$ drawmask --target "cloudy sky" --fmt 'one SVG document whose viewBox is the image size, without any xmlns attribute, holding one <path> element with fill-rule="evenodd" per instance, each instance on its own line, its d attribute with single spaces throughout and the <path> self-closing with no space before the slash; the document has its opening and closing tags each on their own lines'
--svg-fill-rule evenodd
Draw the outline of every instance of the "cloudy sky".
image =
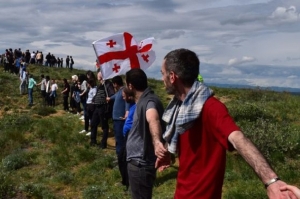
<svg viewBox="0 0 300 199">
<path fill-rule="evenodd" d="M 116 33 L 127 32 L 131 33 L 138 42 L 151 36 L 155 38 L 154 48 L 157 58 L 153 65 L 145 71 L 149 77 L 160 79 L 160 67 L 163 57 L 171 50 L 178 48 L 187 48 L 196 52 L 201 60 L 200 71 L 206 83 L 239 84 L 244 85 L 289 87 L 300 88 L 300 4 L 300 0 L 162 0 L 49 0 L 45 1 L 35 0 L 28 1 L 22 0 L 10 0 L 5 2 L 0 2 L 0 51 L 4 52 L 6 48 L 17 48 L 43 51 L 44 54 L 50 52 L 59 57 L 73 56 L 75 63 L 74 67 L 84 69 L 94 69 L 95 54 L 91 44 L 94 41 Z"/>
</svg>

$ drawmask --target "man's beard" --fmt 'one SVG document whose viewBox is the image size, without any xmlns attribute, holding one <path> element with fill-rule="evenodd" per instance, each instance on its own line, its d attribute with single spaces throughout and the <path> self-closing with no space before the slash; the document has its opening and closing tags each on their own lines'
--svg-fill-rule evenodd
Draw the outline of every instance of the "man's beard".
<svg viewBox="0 0 300 199">
<path fill-rule="evenodd" d="M 172 85 L 168 86 L 166 86 L 165 89 L 167 93 L 167 94 L 174 95 L 175 95 L 176 91 L 175 87 Z"/>
</svg>

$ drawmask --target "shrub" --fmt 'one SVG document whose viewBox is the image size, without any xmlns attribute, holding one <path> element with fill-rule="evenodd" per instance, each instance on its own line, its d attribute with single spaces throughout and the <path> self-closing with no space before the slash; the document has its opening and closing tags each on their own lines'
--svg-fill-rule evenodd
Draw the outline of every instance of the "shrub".
<svg viewBox="0 0 300 199">
<path fill-rule="evenodd" d="M 25 192 L 27 196 L 35 198 L 51 199 L 55 199 L 56 197 L 50 192 L 48 188 L 41 184 L 34 184 L 30 183 L 26 184 L 22 184 L 19 189 L 24 192 Z"/>
<path fill-rule="evenodd" d="M 12 198 L 12 196 L 14 196 L 16 192 L 15 189 L 15 184 L 13 180 L 12 181 L 11 176 L 9 172 L 5 172 L 4 170 L 0 169 L 0 198 L 5 199 Z"/>
<path fill-rule="evenodd" d="M 83 198 L 88 199 L 103 198 L 104 195 L 108 188 L 109 187 L 105 184 L 107 183 L 102 183 L 101 187 L 100 185 L 95 185 L 89 186 L 85 189 L 83 191 Z"/>
<path fill-rule="evenodd" d="M 20 150 L 17 151 L 7 156 L 3 159 L 2 160 L 2 165 L 5 170 L 8 171 L 16 170 L 21 168 L 30 164 L 30 161 L 28 155 L 24 152 Z"/>
<path fill-rule="evenodd" d="M 281 122 L 283 123 L 273 123 L 268 120 L 262 118 L 258 118 L 255 122 L 247 123 L 242 124 L 244 133 L 249 137 L 262 152 L 266 156 L 270 159 L 272 157 L 280 161 L 282 161 L 284 157 L 291 157 L 300 152 L 299 139 L 295 139 L 295 137 L 299 136 L 297 129 L 293 128 L 287 123 Z"/>
<path fill-rule="evenodd" d="M 41 116 L 47 116 L 51 114 L 53 114 L 57 112 L 53 107 L 42 106 L 40 107 L 34 107 L 32 110 L 32 112 Z"/>
<path fill-rule="evenodd" d="M 65 184 L 69 184 L 73 182 L 74 178 L 74 176 L 71 172 L 67 171 L 61 171 L 56 177 L 57 181 L 61 182 Z"/>
</svg>

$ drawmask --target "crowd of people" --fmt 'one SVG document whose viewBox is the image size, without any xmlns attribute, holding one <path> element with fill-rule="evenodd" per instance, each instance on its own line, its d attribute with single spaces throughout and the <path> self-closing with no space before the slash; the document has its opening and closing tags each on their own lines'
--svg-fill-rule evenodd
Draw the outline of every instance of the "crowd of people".
<svg viewBox="0 0 300 199">
<path fill-rule="evenodd" d="M 96 76 L 93 71 L 87 71 L 86 74 L 72 75 L 72 84 L 68 83 L 67 79 L 63 79 L 64 85 L 61 91 L 63 98 L 63 109 L 68 112 L 73 112 L 79 115 L 83 112 L 84 129 L 78 133 L 84 133 L 90 137 L 90 145 L 99 147 L 103 149 L 107 148 L 107 142 L 109 130 L 108 120 L 112 119 L 116 146 L 116 154 L 123 185 L 130 188 L 132 198 L 151 198 L 157 170 L 161 172 L 168 168 L 172 162 L 171 154 L 178 154 L 179 166 L 177 177 L 177 181 L 174 198 L 178 199 L 185 198 L 221 198 L 223 181 L 225 173 L 226 157 L 226 151 L 236 150 L 247 162 L 251 166 L 265 186 L 269 199 L 286 198 L 299 199 L 299 189 L 293 186 L 288 185 L 279 177 L 256 147 L 243 133 L 229 114 L 225 105 L 215 98 L 212 90 L 204 84 L 199 72 L 200 62 L 196 53 L 187 49 L 177 49 L 170 52 L 165 56 L 161 66 L 162 79 L 167 93 L 174 96 L 166 108 L 164 108 L 159 98 L 148 85 L 148 80 L 144 71 L 138 68 L 132 69 L 125 74 L 126 87 L 121 76 L 116 76 L 109 80 L 104 80 L 101 71 L 98 71 Z M 45 105 L 55 106 L 58 89 L 55 79 L 50 80 L 49 76 L 40 75 L 42 80 L 38 83 L 29 76 L 28 85 L 28 93 L 32 93 L 33 84 L 40 86 Z M 26 71 L 26 60 L 22 57 L 20 73 Z M 97 136 L 99 123 L 101 126 L 103 134 L 99 142 Z M 29 94 L 29 105 L 33 103 L 32 94 Z"/>
<path fill-rule="evenodd" d="M 30 52 L 30 50 L 22 51 L 21 48 L 13 50 L 10 48 L 6 49 L 4 53 L 0 55 L 0 62 L 4 67 L 4 72 L 10 72 L 10 73 L 18 75 L 22 63 L 30 64 L 34 64 L 47 66 L 52 67 L 58 67 L 63 68 L 64 59 L 57 56 L 57 57 L 49 52 L 45 57 L 42 51 L 34 51 Z M 72 56 L 67 55 L 66 59 L 65 60 L 65 68 L 70 68 L 68 69 L 73 70 L 74 60 Z"/>
</svg>

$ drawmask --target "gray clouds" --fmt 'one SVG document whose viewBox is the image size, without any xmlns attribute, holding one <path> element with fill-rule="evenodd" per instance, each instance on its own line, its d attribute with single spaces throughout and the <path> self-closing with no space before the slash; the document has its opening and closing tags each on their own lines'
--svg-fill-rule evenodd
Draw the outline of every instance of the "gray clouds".
<svg viewBox="0 0 300 199">
<path fill-rule="evenodd" d="M 139 41 L 148 37 L 155 37 L 154 49 L 158 58 L 146 72 L 151 77 L 160 79 L 160 66 L 164 55 L 172 49 L 181 48 L 188 48 L 197 52 L 201 61 L 200 71 L 204 77 L 205 81 L 215 83 L 255 84 L 263 86 L 281 86 L 300 87 L 297 79 L 300 75 L 299 69 L 300 61 L 299 53 L 300 29 L 299 16 L 300 2 L 296 0 L 251 0 L 247 1 L 225 0 L 188 0 L 184 1 L 178 0 L 130 0 L 126 1 L 118 0 L 103 1 L 81 0 L 54 0 L 44 1 L 34 0 L 29 2 L 18 0 L 12 0 L 1 4 L 0 37 L 1 35 L 0 49 L 3 53 L 6 48 L 18 48 L 50 52 L 60 57 L 72 54 L 75 60 L 75 67 L 85 69 L 93 69 L 95 58 L 91 43 L 95 40 L 120 32 L 130 32 Z"/>
</svg>

